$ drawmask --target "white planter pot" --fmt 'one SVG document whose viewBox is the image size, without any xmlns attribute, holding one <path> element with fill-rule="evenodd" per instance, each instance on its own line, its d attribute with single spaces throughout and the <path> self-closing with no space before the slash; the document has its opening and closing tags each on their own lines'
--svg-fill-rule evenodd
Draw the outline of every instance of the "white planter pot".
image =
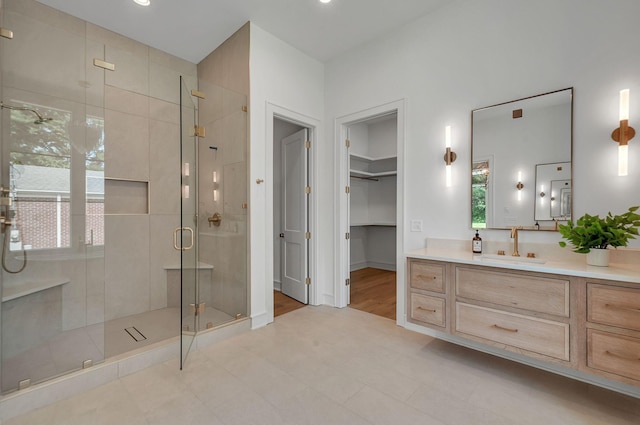
<svg viewBox="0 0 640 425">
<path fill-rule="evenodd" d="M 607 267 L 609 264 L 609 257 L 610 251 L 607 249 L 601 249 L 591 248 L 590 252 L 587 255 L 587 264 L 594 266 Z"/>
</svg>

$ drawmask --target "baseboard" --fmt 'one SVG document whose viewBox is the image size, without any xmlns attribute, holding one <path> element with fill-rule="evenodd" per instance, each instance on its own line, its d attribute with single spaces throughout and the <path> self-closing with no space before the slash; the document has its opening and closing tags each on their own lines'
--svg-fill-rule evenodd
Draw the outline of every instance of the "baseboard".
<svg viewBox="0 0 640 425">
<path fill-rule="evenodd" d="M 350 264 L 350 271 L 355 271 L 360 270 L 366 268 L 373 268 L 385 270 L 390 271 L 396 271 L 396 265 L 393 263 L 386 263 L 370 261 L 364 261 L 366 262 L 361 262 Z"/>
<path fill-rule="evenodd" d="M 273 286 L 274 290 L 282 292 L 282 285 L 281 281 L 278 281 L 274 280 Z"/>
<path fill-rule="evenodd" d="M 251 320 L 251 329 L 254 330 L 263 327 L 267 325 L 273 321 L 273 318 L 269 319 L 269 316 L 267 312 L 263 312 L 263 313 L 252 315 Z"/>
</svg>

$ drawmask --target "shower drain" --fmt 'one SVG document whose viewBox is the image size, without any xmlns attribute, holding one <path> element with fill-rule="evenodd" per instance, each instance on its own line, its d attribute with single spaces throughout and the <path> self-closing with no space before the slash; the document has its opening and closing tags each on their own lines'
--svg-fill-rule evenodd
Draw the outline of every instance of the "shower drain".
<svg viewBox="0 0 640 425">
<path fill-rule="evenodd" d="M 139 342 L 148 339 L 135 327 L 129 327 L 124 329 L 136 342 Z"/>
</svg>

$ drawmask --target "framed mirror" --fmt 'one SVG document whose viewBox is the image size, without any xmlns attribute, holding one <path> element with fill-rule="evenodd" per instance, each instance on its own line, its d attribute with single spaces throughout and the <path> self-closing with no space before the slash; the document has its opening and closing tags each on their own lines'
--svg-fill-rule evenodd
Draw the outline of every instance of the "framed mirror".
<svg viewBox="0 0 640 425">
<path fill-rule="evenodd" d="M 573 87 L 477 109 L 472 111 L 471 166 L 472 190 L 472 228 L 506 229 L 517 226 L 533 230 L 557 230 L 556 222 L 571 219 L 572 203 L 572 131 Z"/>
</svg>

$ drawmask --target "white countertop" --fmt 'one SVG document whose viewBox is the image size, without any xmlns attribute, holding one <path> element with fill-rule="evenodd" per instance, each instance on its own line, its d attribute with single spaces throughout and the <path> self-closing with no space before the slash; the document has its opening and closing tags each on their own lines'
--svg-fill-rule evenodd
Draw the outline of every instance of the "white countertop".
<svg viewBox="0 0 640 425">
<path fill-rule="evenodd" d="M 496 267 L 500 268 L 567 275 L 599 279 L 606 279 L 640 284 L 640 263 L 630 264 L 612 263 L 607 267 L 590 266 L 586 264 L 586 257 L 582 255 L 575 261 L 557 260 L 550 258 L 543 258 L 546 263 L 527 263 L 526 257 L 513 264 L 507 260 L 503 260 L 484 257 L 465 250 L 458 249 L 424 248 L 406 252 L 404 257 L 452 262 L 466 264 Z"/>
</svg>

